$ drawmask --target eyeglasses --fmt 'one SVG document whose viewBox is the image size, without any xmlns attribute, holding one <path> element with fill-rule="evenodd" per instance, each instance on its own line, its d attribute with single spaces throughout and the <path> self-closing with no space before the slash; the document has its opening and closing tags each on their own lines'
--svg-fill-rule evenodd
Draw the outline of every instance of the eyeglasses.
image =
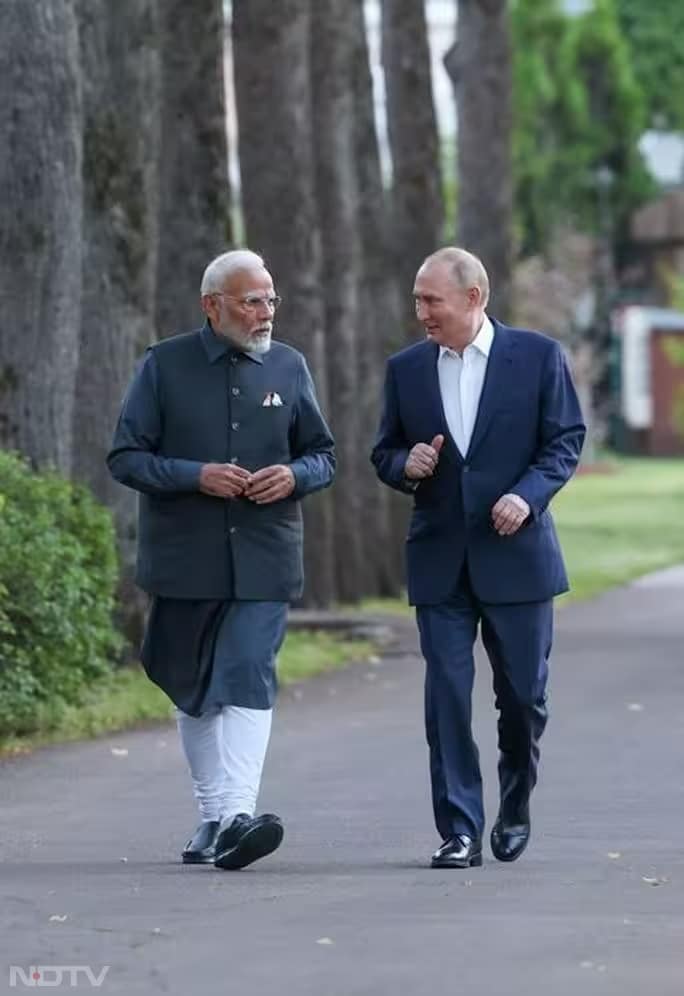
<svg viewBox="0 0 684 996">
<path fill-rule="evenodd" d="M 282 302 L 282 298 L 278 295 L 272 295 L 248 294 L 242 297 L 239 297 L 222 292 L 212 292 L 212 296 L 223 296 L 236 301 L 249 310 L 256 310 L 264 305 L 274 312 L 278 309 Z"/>
</svg>

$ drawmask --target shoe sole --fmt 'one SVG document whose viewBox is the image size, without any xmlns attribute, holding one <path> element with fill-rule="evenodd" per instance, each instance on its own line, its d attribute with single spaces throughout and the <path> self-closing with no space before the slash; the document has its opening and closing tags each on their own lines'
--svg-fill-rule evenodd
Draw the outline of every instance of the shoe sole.
<svg viewBox="0 0 684 996">
<path fill-rule="evenodd" d="M 467 861 L 463 861 L 459 862 L 455 861 L 443 861 L 443 862 L 432 860 L 430 867 L 437 869 L 466 869 L 470 867 L 480 867 L 483 863 L 483 858 L 481 854 L 474 856 Z"/>
<path fill-rule="evenodd" d="M 225 870 L 238 870 L 271 853 L 277 849 L 282 841 L 284 834 L 284 830 L 281 824 L 272 822 L 253 827 L 245 833 L 234 847 L 222 852 L 217 851 L 214 861 L 214 866 Z"/>
<path fill-rule="evenodd" d="M 182 856 L 182 864 L 213 864 L 215 857 L 213 851 L 210 855 L 204 856 L 198 856 L 193 854 L 183 853 Z"/>
</svg>

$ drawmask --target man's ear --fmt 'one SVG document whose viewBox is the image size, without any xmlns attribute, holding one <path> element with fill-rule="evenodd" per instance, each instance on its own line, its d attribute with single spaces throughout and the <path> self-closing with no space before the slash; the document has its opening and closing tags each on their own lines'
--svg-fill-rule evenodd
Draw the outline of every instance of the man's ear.
<svg viewBox="0 0 684 996">
<path fill-rule="evenodd" d="M 212 312 L 214 312 L 216 307 L 212 295 L 201 295 L 200 302 L 202 311 L 207 317 L 212 318 Z"/>
<path fill-rule="evenodd" d="M 467 289 L 467 297 L 470 307 L 474 309 L 480 306 L 482 297 L 480 287 L 474 286 Z"/>
</svg>

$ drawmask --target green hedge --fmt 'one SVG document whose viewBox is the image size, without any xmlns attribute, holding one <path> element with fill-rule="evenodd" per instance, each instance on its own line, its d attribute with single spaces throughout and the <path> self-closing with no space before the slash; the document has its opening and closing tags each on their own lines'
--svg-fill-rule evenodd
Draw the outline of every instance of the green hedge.
<svg viewBox="0 0 684 996">
<path fill-rule="evenodd" d="M 0 452 L 0 728 L 4 735 L 48 730 L 57 725 L 66 707 L 77 705 L 86 691 L 111 670 L 111 662 L 120 649 L 120 638 L 113 627 L 112 618 L 118 570 L 112 517 L 84 488 L 71 484 L 54 473 L 34 473 L 24 460 L 11 453 Z"/>
</svg>

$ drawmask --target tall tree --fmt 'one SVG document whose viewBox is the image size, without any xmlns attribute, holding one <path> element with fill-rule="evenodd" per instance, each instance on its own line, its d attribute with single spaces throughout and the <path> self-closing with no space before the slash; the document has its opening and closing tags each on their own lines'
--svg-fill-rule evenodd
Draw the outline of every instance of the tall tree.
<svg viewBox="0 0 684 996">
<path fill-rule="evenodd" d="M 242 202 L 247 243 L 266 258 L 284 302 L 276 321 L 276 334 L 306 354 L 324 411 L 328 409 L 325 315 L 321 285 L 322 257 L 316 204 L 309 62 L 311 29 L 309 0 L 233 0 L 233 47 L 239 135 Z M 332 505 L 329 491 L 309 498 L 305 504 L 305 557 L 306 579 L 305 602 L 325 606 L 334 598 L 334 553 L 332 537 Z"/>
<path fill-rule="evenodd" d="M 444 213 L 440 159 L 440 146 L 433 100 L 427 27 L 423 0 L 382 0 L 382 55 L 387 101 L 387 119 L 392 165 L 394 267 L 398 275 L 403 304 L 402 314 L 404 339 L 414 335 L 417 326 L 411 293 L 416 272 L 425 257 L 444 242 Z"/>
<path fill-rule="evenodd" d="M 514 47 L 514 166 L 517 218 L 523 255 L 549 251 L 555 232 L 569 227 L 595 233 L 600 226 L 600 211 L 606 206 L 617 231 L 622 227 L 636 205 L 647 194 L 650 186 L 637 146 L 646 123 L 643 96 L 634 75 L 629 46 L 619 24 L 614 0 L 598 0 L 583 15 L 572 17 L 563 11 L 561 0 L 515 0 L 512 16 Z M 610 179 L 610 190 L 600 187 L 601 177 Z"/>
<path fill-rule="evenodd" d="M 622 34 L 630 49 L 633 69 L 636 80 L 644 96 L 648 127 L 666 130 L 684 131 L 684 102 L 681 97 L 684 92 L 684 4 L 679 0 L 660 0 L 656 3 L 647 3 L 642 0 L 616 0 L 617 11 Z"/>
<path fill-rule="evenodd" d="M 458 243 L 481 257 L 492 280 L 492 311 L 504 320 L 509 316 L 511 305 L 512 238 L 512 161 L 511 143 L 512 123 L 511 89 L 512 71 L 508 0 L 458 0 L 458 22 L 457 41 L 445 58 L 445 64 L 454 85 L 458 112 L 457 160 L 458 164 Z"/>
<path fill-rule="evenodd" d="M 202 272 L 212 258 L 229 248 L 232 240 L 224 88 L 224 25 L 222 0 L 164 0 L 160 5 L 162 150 L 160 160 L 160 202 L 156 324 L 160 337 L 191 329 L 200 324 L 199 289 Z"/>
<path fill-rule="evenodd" d="M 368 457 L 377 426 L 384 364 L 389 353 L 402 342 L 401 310 L 388 203 L 383 184 L 374 109 L 373 90 L 362 0 L 351 0 L 349 14 L 354 34 L 354 84 L 355 154 L 358 190 L 358 226 L 361 239 L 362 264 L 360 280 L 360 315 L 357 342 L 359 373 L 360 432 L 357 449 L 359 485 L 364 514 L 360 524 L 369 569 L 366 594 L 396 596 L 400 594 L 403 572 L 403 551 L 398 532 L 405 534 L 403 516 L 395 515 L 398 502 L 403 513 L 405 502 L 378 481 L 370 465 Z"/>
<path fill-rule="evenodd" d="M 355 156 L 356 124 L 354 91 L 355 37 L 347 0 L 319 0 L 312 4 L 311 69 L 317 200 L 323 253 L 323 282 L 328 350 L 333 359 L 328 368 L 332 422 L 338 457 L 336 485 L 333 493 L 337 591 L 340 598 L 353 602 L 365 587 L 367 563 L 363 555 L 360 529 L 362 506 L 358 475 L 358 451 L 360 435 L 359 360 L 360 283 L 362 271 L 362 244 L 358 225 L 359 189 Z"/>
<path fill-rule="evenodd" d="M 619 25 L 615 0 L 595 0 L 592 9 L 571 21 L 566 44 L 560 54 L 563 69 L 572 71 L 573 87 L 565 91 L 563 120 L 571 120 L 572 128 L 567 137 L 584 167 L 584 173 L 576 176 L 573 187 L 580 216 L 586 227 L 599 227 L 600 192 L 595 190 L 602 171 L 610 176 L 610 213 L 616 231 L 624 226 L 635 207 L 649 192 L 651 186 L 637 145 L 646 124 L 643 95 L 634 75 L 629 48 Z"/>
<path fill-rule="evenodd" d="M 72 456 L 72 413 L 78 354 L 81 277 L 81 154 L 81 101 L 76 20 L 71 0 L 53 0 L 49 3 L 28 3 L 23 0 L 6 0 L 0 6 L 0 81 L 3 97 L 0 106 L 0 184 L 3 194 L 0 206 L 0 301 L 0 445 L 20 450 L 38 464 L 51 463 L 68 474 Z"/>
<path fill-rule="evenodd" d="M 84 137 L 83 286 L 79 361 L 73 424 L 78 444 L 74 451 L 73 474 L 91 487 L 97 497 L 115 511 L 122 565 L 123 598 L 126 626 L 132 637 L 138 637 L 142 616 L 140 600 L 132 585 L 135 539 L 135 499 L 133 493 L 114 482 L 104 464 L 121 400 L 137 359 L 154 338 L 159 134 L 159 62 L 157 46 L 156 0 L 121 0 L 114 6 L 106 0 L 78 0 L 80 47 L 84 87 Z"/>
<path fill-rule="evenodd" d="M 561 0 L 515 0 L 512 11 L 514 109 L 513 158 L 516 215 L 520 234 L 520 253 L 525 256 L 548 250 L 554 230 L 568 220 L 569 204 L 566 195 L 566 185 L 561 179 L 561 163 L 567 162 L 572 153 L 566 146 L 562 116 L 563 89 L 571 83 L 563 78 L 559 63 L 558 52 L 565 44 L 569 27 L 569 18 L 562 9 Z"/>
</svg>

